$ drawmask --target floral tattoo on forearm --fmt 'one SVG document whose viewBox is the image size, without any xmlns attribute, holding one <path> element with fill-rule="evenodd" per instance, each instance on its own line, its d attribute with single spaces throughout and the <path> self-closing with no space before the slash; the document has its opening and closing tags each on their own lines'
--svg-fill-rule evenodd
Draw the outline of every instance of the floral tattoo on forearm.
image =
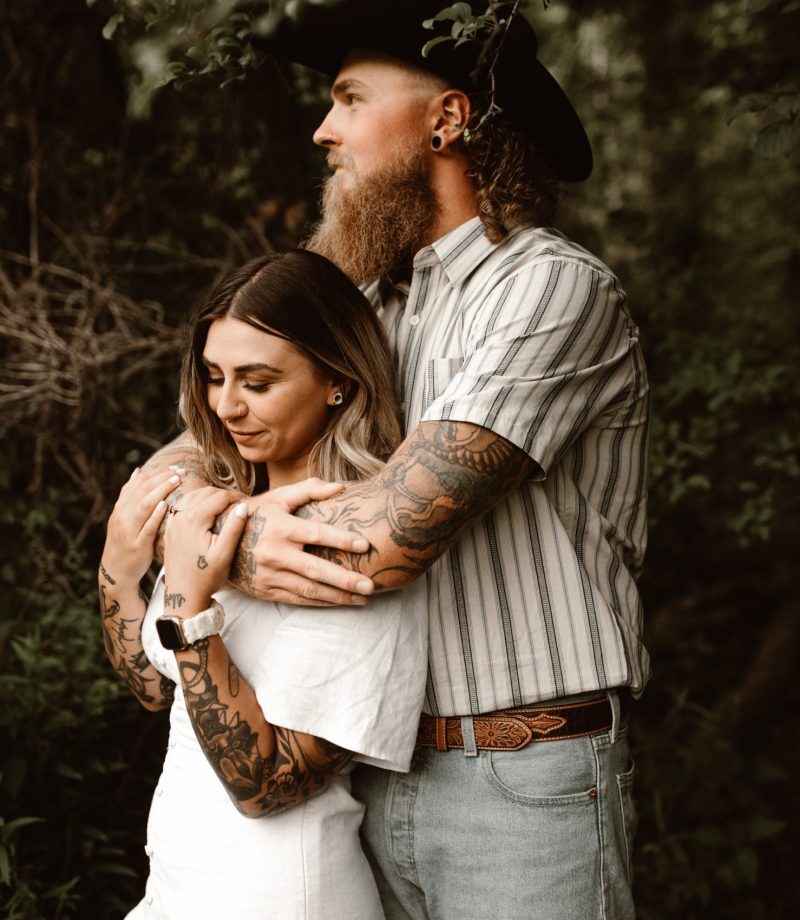
<svg viewBox="0 0 800 920">
<path fill-rule="evenodd" d="M 273 751 L 266 755 L 266 742 L 233 704 L 233 699 L 239 697 L 241 684 L 246 687 L 235 665 L 229 660 L 227 671 L 227 687 L 219 688 L 209 670 L 209 640 L 203 638 L 192 646 L 192 660 L 180 660 L 179 667 L 187 708 L 201 748 L 237 808 L 244 813 L 253 816 L 277 814 L 321 792 L 335 775 L 351 760 L 352 754 L 325 740 L 276 726 L 268 726 L 274 734 Z"/>
</svg>

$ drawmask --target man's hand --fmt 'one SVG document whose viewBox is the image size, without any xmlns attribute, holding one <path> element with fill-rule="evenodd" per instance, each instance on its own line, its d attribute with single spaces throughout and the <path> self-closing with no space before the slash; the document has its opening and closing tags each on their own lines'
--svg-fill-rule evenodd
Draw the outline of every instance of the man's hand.
<svg viewBox="0 0 800 920">
<path fill-rule="evenodd" d="M 368 541 L 359 535 L 321 522 L 305 520 L 292 516 L 295 510 L 309 502 L 329 499 L 343 491 L 343 485 L 310 478 L 302 482 L 277 489 L 248 500 L 251 514 L 231 571 L 230 582 L 252 596 L 299 605 L 325 606 L 340 605 L 363 605 L 375 587 L 368 577 L 344 568 L 339 560 L 329 561 L 304 551 L 305 546 L 322 547 L 344 553 L 364 553 L 370 548 Z"/>
</svg>

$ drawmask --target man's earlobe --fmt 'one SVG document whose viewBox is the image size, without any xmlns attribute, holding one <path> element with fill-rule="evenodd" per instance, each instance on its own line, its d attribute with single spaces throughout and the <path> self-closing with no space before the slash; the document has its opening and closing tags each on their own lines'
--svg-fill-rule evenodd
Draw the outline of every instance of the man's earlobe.
<svg viewBox="0 0 800 920">
<path fill-rule="evenodd" d="M 434 135 L 431 140 L 431 146 L 433 150 L 439 150 L 442 145 L 442 138 L 438 135 Z"/>
</svg>

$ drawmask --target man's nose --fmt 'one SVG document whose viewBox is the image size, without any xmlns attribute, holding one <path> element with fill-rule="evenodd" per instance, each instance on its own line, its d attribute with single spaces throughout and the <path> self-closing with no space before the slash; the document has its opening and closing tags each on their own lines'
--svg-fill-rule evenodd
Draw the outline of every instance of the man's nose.
<svg viewBox="0 0 800 920">
<path fill-rule="evenodd" d="M 331 109 L 313 134 L 313 142 L 318 145 L 330 148 L 334 146 L 339 142 L 332 122 L 332 111 Z"/>
</svg>

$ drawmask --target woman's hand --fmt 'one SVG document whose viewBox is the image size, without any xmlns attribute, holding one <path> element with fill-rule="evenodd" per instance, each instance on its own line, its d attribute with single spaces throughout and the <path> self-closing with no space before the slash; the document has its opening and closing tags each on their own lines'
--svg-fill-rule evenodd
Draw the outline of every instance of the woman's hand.
<svg viewBox="0 0 800 920">
<path fill-rule="evenodd" d="M 101 560 L 101 570 L 105 570 L 106 578 L 111 577 L 111 583 L 132 581 L 138 583 L 147 571 L 153 559 L 153 543 L 167 509 L 165 500 L 181 481 L 179 475 L 172 470 L 163 470 L 150 473 L 136 468 L 122 489 L 108 523 L 106 541 Z"/>
<path fill-rule="evenodd" d="M 164 559 L 165 569 L 165 607 L 168 612 L 180 616 L 191 616 L 210 606 L 211 595 L 227 581 L 233 557 L 247 521 L 248 509 L 239 494 L 206 486 L 185 496 L 181 509 L 170 515 L 166 526 Z M 226 516 L 221 528 L 215 527 L 216 518 L 233 504 L 238 502 L 236 508 Z"/>
</svg>

